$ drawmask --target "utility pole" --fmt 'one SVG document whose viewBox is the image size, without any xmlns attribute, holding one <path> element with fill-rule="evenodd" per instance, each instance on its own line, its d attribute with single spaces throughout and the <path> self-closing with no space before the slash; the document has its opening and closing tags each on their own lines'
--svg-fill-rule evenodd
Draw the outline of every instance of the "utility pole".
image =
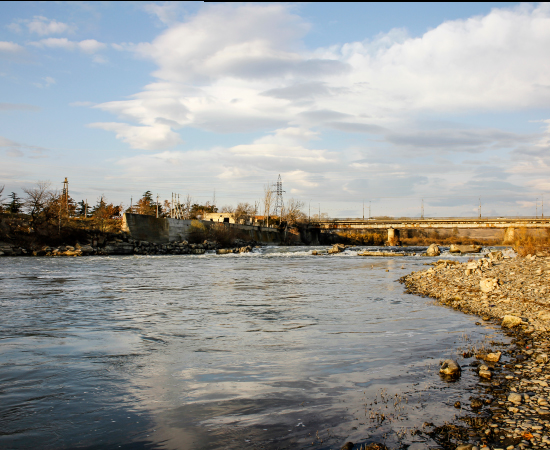
<svg viewBox="0 0 550 450">
<path fill-rule="evenodd" d="M 543 203 L 544 197 L 543 199 L 543 194 L 541 194 L 542 199 L 541 200 L 541 218 L 544 219 L 544 213 L 543 209 L 544 201 Z"/>
<path fill-rule="evenodd" d="M 85 218 L 88 218 L 88 203 L 86 198 L 85 203 Z"/>
<path fill-rule="evenodd" d="M 309 202 L 309 208 L 308 219 L 308 223 L 312 222 L 311 221 L 311 202 Z"/>
<path fill-rule="evenodd" d="M 371 201 L 369 201 L 369 220 L 372 216 L 371 215 Z"/>
<path fill-rule="evenodd" d="M 365 216 L 364 212 L 365 210 L 364 199 L 363 202 L 363 220 L 365 219 L 364 215 Z"/>
<path fill-rule="evenodd" d="M 538 198 L 536 198 L 536 210 L 535 219 L 539 218 L 538 217 Z"/>
<path fill-rule="evenodd" d="M 319 202 L 319 211 L 318 215 L 319 213 L 318 218 L 320 222 L 321 218 L 320 205 L 320 204 Z"/>
<path fill-rule="evenodd" d="M 422 198 L 421 207 L 421 219 L 424 219 L 424 202 Z"/>
<path fill-rule="evenodd" d="M 481 198 L 479 198 L 479 219 L 481 219 Z"/>
<path fill-rule="evenodd" d="M 156 214 L 156 218 L 159 218 L 159 195 L 157 194 Z"/>
<path fill-rule="evenodd" d="M 66 209 L 67 215 L 68 217 L 69 210 L 68 206 L 69 190 L 69 186 L 68 179 L 66 176 L 65 179 L 63 183 L 63 192 L 62 196 L 64 204 Z"/>
</svg>

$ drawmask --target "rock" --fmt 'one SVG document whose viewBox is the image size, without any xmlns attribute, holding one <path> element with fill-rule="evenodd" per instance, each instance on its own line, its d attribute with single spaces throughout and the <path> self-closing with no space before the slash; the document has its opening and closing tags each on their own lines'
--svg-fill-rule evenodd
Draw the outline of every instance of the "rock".
<svg viewBox="0 0 550 450">
<path fill-rule="evenodd" d="M 456 450 L 472 450 L 473 446 L 472 444 L 461 444 L 456 447 Z"/>
<path fill-rule="evenodd" d="M 217 249 L 216 252 L 218 254 L 226 254 L 233 253 L 233 249 L 223 248 L 221 249 Z"/>
<path fill-rule="evenodd" d="M 342 252 L 345 250 L 345 245 L 341 244 L 335 244 L 332 248 L 328 250 L 328 254 L 334 254 Z"/>
<path fill-rule="evenodd" d="M 509 401 L 515 404 L 520 404 L 522 401 L 522 396 L 523 395 L 516 393 L 513 392 L 508 395 L 508 401 Z"/>
<path fill-rule="evenodd" d="M 536 356 L 535 362 L 538 364 L 546 364 L 548 361 L 549 360 L 548 355 L 547 353 L 542 353 Z"/>
<path fill-rule="evenodd" d="M 376 256 L 389 257 L 402 256 L 406 256 L 407 254 L 403 252 L 395 252 L 375 251 L 365 251 L 357 254 L 359 255 L 357 256 Z"/>
<path fill-rule="evenodd" d="M 452 253 L 478 253 L 481 251 L 482 247 L 477 245 L 462 245 L 452 244 L 449 251 Z"/>
<path fill-rule="evenodd" d="M 440 254 L 440 250 L 437 244 L 434 243 L 429 246 L 426 252 L 426 255 L 429 256 L 439 256 Z"/>
<path fill-rule="evenodd" d="M 505 315 L 502 321 L 501 326 L 504 328 L 513 328 L 520 325 L 522 323 L 522 319 L 519 317 L 511 315 Z"/>
<path fill-rule="evenodd" d="M 194 248 L 196 249 L 191 249 L 190 252 L 192 254 L 203 254 L 205 253 L 205 249 L 203 248 Z"/>
<path fill-rule="evenodd" d="M 484 359 L 487 361 L 492 362 L 497 362 L 500 360 L 502 353 L 501 351 L 494 353 L 490 353 L 486 355 Z"/>
<path fill-rule="evenodd" d="M 478 409 L 483 407 L 483 401 L 479 399 L 472 399 L 471 403 L 471 407 L 474 409 Z"/>
<path fill-rule="evenodd" d="M 453 360 L 449 359 L 447 359 L 442 364 L 439 372 L 442 375 L 455 378 L 459 377 L 461 373 L 461 368 L 457 362 Z"/>
<path fill-rule="evenodd" d="M 354 444 L 351 442 L 346 442 L 341 449 L 342 450 L 352 450 L 354 448 Z"/>
<path fill-rule="evenodd" d="M 489 253 L 488 256 L 490 260 L 501 260 L 503 259 L 503 255 L 502 251 L 493 251 Z"/>
<path fill-rule="evenodd" d="M 365 450 L 388 450 L 388 446 L 387 448 L 384 444 L 376 443 L 372 443 L 370 444 L 365 446 L 364 449 Z"/>
<path fill-rule="evenodd" d="M 486 365 L 481 365 L 478 372 L 479 376 L 486 379 L 490 379 L 492 377 L 492 373 Z"/>
<path fill-rule="evenodd" d="M 498 287 L 499 281 L 497 278 L 485 278 L 480 280 L 480 287 L 482 291 L 482 292 L 486 293 L 491 292 Z"/>
<path fill-rule="evenodd" d="M 456 401 L 454 404 L 454 407 L 458 409 L 462 408 L 461 407 L 461 403 L 460 401 Z"/>
</svg>

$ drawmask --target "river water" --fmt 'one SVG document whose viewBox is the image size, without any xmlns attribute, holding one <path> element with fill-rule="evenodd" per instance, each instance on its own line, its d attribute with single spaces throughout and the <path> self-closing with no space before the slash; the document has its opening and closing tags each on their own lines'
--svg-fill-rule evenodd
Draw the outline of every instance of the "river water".
<svg viewBox="0 0 550 450">
<path fill-rule="evenodd" d="M 409 432 L 426 421 L 440 424 L 455 417 L 454 401 L 467 403 L 475 382 L 473 373 L 465 369 L 459 382 L 449 383 L 438 377 L 439 360 L 457 355 L 467 346 L 491 339 L 496 331 L 488 326 L 476 326 L 476 318 L 434 304 L 428 299 L 404 293 L 398 278 L 414 270 L 423 270 L 430 258 L 411 256 L 391 258 L 358 257 L 353 249 L 334 256 L 311 256 L 312 247 L 267 247 L 250 254 L 237 255 L 92 257 L 72 258 L 2 258 L 0 264 L 0 448 L 112 448 L 219 449 L 340 448 L 347 440 L 356 443 L 383 441 L 394 448 L 404 444 L 420 449 L 434 444 Z"/>
</svg>

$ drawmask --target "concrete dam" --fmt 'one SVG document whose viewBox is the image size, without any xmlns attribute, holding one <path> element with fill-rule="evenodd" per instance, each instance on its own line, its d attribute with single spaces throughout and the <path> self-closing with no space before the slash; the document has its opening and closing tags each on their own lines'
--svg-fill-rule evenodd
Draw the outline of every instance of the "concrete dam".
<svg viewBox="0 0 550 450">
<path fill-rule="evenodd" d="M 153 216 L 125 213 L 123 216 L 122 230 L 130 234 L 133 239 L 141 240 L 159 244 L 167 243 L 177 241 L 188 240 L 192 222 L 196 220 L 188 220 L 168 218 L 157 218 Z M 216 223 L 209 221 L 197 220 L 206 227 L 217 226 L 222 226 L 237 230 L 242 234 L 246 235 L 248 239 L 264 244 L 277 244 L 281 242 L 281 237 L 278 228 L 265 227 L 250 225 L 223 223 Z"/>
</svg>

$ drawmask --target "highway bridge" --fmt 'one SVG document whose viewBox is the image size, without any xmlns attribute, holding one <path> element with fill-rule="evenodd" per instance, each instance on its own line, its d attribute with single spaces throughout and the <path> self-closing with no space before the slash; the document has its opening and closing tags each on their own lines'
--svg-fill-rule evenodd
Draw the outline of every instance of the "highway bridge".
<svg viewBox="0 0 550 450">
<path fill-rule="evenodd" d="M 443 229 L 505 229 L 504 241 L 509 242 L 513 241 L 517 229 L 550 229 L 550 218 L 538 217 L 516 217 L 512 218 L 500 217 L 469 218 L 461 217 L 448 217 L 446 218 L 383 218 L 361 219 L 331 219 L 318 221 L 315 225 L 322 230 L 358 230 L 377 230 L 386 229 L 388 233 L 388 243 L 391 245 L 399 240 L 400 230 Z"/>
</svg>

